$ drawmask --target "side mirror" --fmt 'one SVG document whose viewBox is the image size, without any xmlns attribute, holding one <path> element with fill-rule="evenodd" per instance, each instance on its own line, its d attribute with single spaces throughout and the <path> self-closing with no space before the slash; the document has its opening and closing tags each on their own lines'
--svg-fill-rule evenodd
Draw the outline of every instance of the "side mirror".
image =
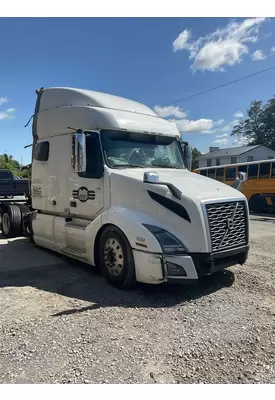
<svg viewBox="0 0 275 400">
<path fill-rule="evenodd" d="M 181 140 L 181 145 L 184 155 L 184 160 L 186 168 L 190 171 L 192 170 L 192 149 L 188 142 L 182 141 Z"/>
<path fill-rule="evenodd" d="M 35 160 L 42 161 L 48 161 L 49 155 L 49 142 L 47 141 L 43 141 L 45 142 L 38 142 L 35 147 L 33 153 L 33 157 Z"/>
<path fill-rule="evenodd" d="M 237 178 L 239 181 L 243 181 L 247 180 L 247 173 L 243 172 L 238 172 Z"/>
<path fill-rule="evenodd" d="M 72 165 L 73 171 L 79 173 L 86 172 L 86 135 L 81 131 L 77 131 L 77 133 L 73 134 L 72 143 Z"/>
<path fill-rule="evenodd" d="M 158 173 L 154 172 L 145 172 L 143 178 L 143 182 L 148 183 L 158 183 L 159 181 L 159 177 Z"/>
<path fill-rule="evenodd" d="M 244 172 L 238 172 L 236 179 L 231 183 L 233 184 L 229 185 L 236 189 L 240 191 L 241 191 L 242 187 L 242 183 L 247 180 L 247 174 Z"/>
</svg>

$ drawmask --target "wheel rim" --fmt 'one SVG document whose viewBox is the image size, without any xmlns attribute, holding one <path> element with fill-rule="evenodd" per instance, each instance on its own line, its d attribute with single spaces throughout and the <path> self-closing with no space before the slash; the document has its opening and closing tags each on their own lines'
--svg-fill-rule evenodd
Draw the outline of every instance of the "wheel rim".
<svg viewBox="0 0 275 400">
<path fill-rule="evenodd" d="M 107 269 L 110 274 L 114 276 L 118 276 L 122 273 L 124 266 L 124 256 L 123 251 L 121 245 L 117 239 L 111 238 L 110 237 L 105 244 L 104 249 L 104 262 Z"/>
<path fill-rule="evenodd" d="M 6 213 L 4 213 L 2 220 L 2 227 L 4 234 L 8 234 L 10 230 L 10 218 L 8 214 Z"/>
</svg>

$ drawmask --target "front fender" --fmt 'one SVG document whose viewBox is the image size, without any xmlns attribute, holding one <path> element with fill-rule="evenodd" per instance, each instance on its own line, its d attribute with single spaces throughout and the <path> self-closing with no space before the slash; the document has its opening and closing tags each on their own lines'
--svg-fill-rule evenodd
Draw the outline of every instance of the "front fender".
<svg viewBox="0 0 275 400">
<path fill-rule="evenodd" d="M 162 249 L 158 241 L 142 224 L 143 223 L 159 226 L 159 221 L 157 221 L 153 218 L 147 215 L 140 213 L 131 211 L 133 210 L 120 207 L 111 207 L 102 214 L 102 225 L 108 224 L 112 224 L 116 226 L 123 231 L 129 242 L 132 248 L 137 250 L 141 250 L 154 253 L 162 253 Z"/>
</svg>

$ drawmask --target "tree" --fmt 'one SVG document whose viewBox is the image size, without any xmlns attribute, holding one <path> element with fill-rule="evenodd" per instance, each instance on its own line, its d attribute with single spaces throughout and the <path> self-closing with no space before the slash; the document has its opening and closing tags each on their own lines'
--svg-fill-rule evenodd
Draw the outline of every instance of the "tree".
<svg viewBox="0 0 275 400">
<path fill-rule="evenodd" d="M 201 156 L 201 152 L 196 148 L 192 148 L 192 170 L 195 170 L 193 169 L 198 168 L 198 157 Z"/>
<path fill-rule="evenodd" d="M 20 163 L 16 160 L 14 160 L 12 155 L 9 155 L 5 153 L 5 154 L 0 155 L 0 169 L 7 169 L 11 170 L 14 175 L 17 176 L 22 176 L 27 177 L 27 171 L 21 171 L 20 167 Z"/>
<path fill-rule="evenodd" d="M 262 101 L 253 101 L 250 106 L 249 110 L 247 112 L 247 117 L 242 119 L 239 123 L 234 126 L 231 135 L 237 137 L 244 139 L 245 143 L 249 145 L 263 145 L 275 151 L 275 97 L 265 103 L 264 105 Z"/>
</svg>

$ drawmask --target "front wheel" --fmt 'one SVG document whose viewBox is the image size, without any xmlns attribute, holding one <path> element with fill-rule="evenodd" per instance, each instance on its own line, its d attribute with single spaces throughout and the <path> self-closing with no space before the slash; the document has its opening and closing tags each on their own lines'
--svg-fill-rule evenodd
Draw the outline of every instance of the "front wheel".
<svg viewBox="0 0 275 400">
<path fill-rule="evenodd" d="M 136 282 L 135 267 L 133 253 L 129 243 L 122 231 L 114 226 L 110 226 L 105 229 L 101 235 L 99 249 L 99 254 L 100 266 L 103 274 L 110 283 L 120 288 L 131 288 Z"/>
</svg>

